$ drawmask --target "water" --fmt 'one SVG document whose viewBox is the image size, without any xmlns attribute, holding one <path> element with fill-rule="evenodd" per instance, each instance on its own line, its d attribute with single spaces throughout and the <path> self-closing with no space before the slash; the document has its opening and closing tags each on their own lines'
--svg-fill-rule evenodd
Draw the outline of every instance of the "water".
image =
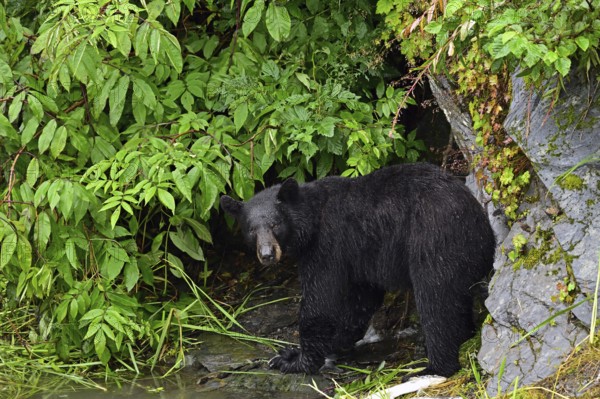
<svg viewBox="0 0 600 399">
<path fill-rule="evenodd" d="M 270 378 L 268 374 L 246 374 L 243 379 L 228 381 L 230 377 L 222 379 L 214 378 L 201 385 L 197 384 L 198 377 L 195 373 L 187 372 L 182 372 L 166 378 L 149 376 L 139 377 L 127 382 L 113 383 L 99 383 L 106 391 L 67 384 L 60 384 L 50 392 L 41 393 L 34 396 L 35 399 L 154 399 L 241 399 L 314 399 L 322 397 L 310 388 L 303 385 L 303 392 L 288 392 L 271 390 L 273 381 L 266 381 Z M 261 391 L 261 386 L 270 389 Z M 49 386 L 55 384 L 48 382 Z"/>
</svg>

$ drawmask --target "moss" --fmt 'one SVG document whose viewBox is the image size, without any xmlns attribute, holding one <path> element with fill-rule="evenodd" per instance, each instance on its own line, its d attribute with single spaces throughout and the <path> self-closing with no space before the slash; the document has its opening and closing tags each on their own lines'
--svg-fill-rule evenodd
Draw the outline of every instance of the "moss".
<svg viewBox="0 0 600 399">
<path fill-rule="evenodd" d="M 595 205 L 596 201 L 593 199 L 590 199 L 586 200 L 586 205 L 589 207 L 593 207 Z"/>
<path fill-rule="evenodd" d="M 584 185 L 584 182 L 582 178 L 576 175 L 572 174 L 569 174 L 566 176 L 558 182 L 559 187 L 560 187 L 566 190 L 575 190 L 579 191 L 583 189 Z"/>
<path fill-rule="evenodd" d="M 543 257 L 543 251 L 539 248 L 534 247 L 529 250 L 515 262 L 515 266 L 518 268 L 522 267 L 529 270 L 533 268 L 540 263 Z"/>
<path fill-rule="evenodd" d="M 557 249 L 549 254 L 546 258 L 548 264 L 555 264 L 565 257 L 565 253 L 561 248 L 557 248 Z"/>
<path fill-rule="evenodd" d="M 554 238 L 554 234 L 552 229 L 543 230 L 538 226 L 534 234 L 535 244 L 536 245 L 529 248 L 520 255 L 515 261 L 512 269 L 517 270 L 522 267 L 529 270 L 539 264 L 552 265 L 564 260 L 567 266 L 567 271 L 568 271 L 574 257 L 570 255 L 557 244 L 553 244 Z"/>
<path fill-rule="evenodd" d="M 540 198 L 540 195 L 538 194 L 534 194 L 536 195 L 526 196 L 524 199 L 525 202 L 532 204 L 539 202 Z"/>
</svg>

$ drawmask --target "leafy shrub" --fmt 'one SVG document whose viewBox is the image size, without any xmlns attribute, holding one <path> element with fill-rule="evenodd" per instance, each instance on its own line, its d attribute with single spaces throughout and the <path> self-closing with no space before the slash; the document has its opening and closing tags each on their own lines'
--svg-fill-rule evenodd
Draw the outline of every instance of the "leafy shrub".
<svg viewBox="0 0 600 399">
<path fill-rule="evenodd" d="M 151 2 L 63 0 L 39 3 L 36 16 L 15 8 L 10 12 L 27 14 L 23 20 L 9 16 L 0 4 L 0 157 L 3 200 L 0 205 L 0 270 L 1 308 L 7 309 L 15 320 L 22 320 L 8 334 L 56 350 L 62 359 L 99 359 L 103 365 L 115 360 L 135 369 L 142 354 L 154 364 L 164 355 L 167 344 L 182 343 L 179 330 L 201 329 L 225 333 L 235 322 L 229 309 L 212 300 L 185 275 L 183 256 L 204 265 L 204 280 L 210 273 L 203 250 L 213 242 L 207 223 L 214 216 L 219 194 L 233 189 L 239 198 L 249 198 L 269 170 L 281 177 L 319 178 L 335 171 L 350 176 L 368 173 L 396 158 L 415 160 L 424 144 L 399 129 L 390 137 L 389 122 L 404 92 L 383 82 L 383 58 L 374 42 L 379 33 L 370 6 L 359 1 L 347 3 L 309 1 L 237 3 L 211 1 L 197 5 L 193 0 L 155 0 Z M 192 293 L 177 292 L 172 278 L 185 279 Z"/>
<path fill-rule="evenodd" d="M 531 86 L 546 89 L 545 94 L 557 101 L 564 80 L 575 67 L 589 75 L 599 63 L 598 50 L 600 46 L 600 1 L 537 2 L 532 0 L 497 2 L 478 0 L 458 0 L 421 2 L 400 0 L 378 0 L 377 11 L 385 16 L 389 37 L 400 38 L 401 51 L 412 63 L 419 66 L 422 74 L 448 73 L 456 84 L 457 92 L 463 99 L 473 121 L 478 144 L 482 149 L 475 158 L 476 176 L 480 179 L 493 200 L 502 205 L 509 220 L 514 221 L 520 216 L 517 211 L 530 180 L 529 162 L 516 144 L 503 129 L 502 124 L 510 103 L 511 90 L 510 77 L 517 73 Z M 489 171 L 489 179 L 483 172 L 483 168 Z"/>
</svg>

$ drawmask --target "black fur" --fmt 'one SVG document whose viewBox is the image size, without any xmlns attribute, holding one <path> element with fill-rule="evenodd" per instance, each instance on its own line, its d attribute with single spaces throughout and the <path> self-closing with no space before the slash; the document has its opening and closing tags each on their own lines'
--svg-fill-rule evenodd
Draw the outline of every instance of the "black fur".
<svg viewBox="0 0 600 399">
<path fill-rule="evenodd" d="M 324 363 L 324 358 L 362 338 L 372 315 L 381 304 L 385 291 L 412 287 L 424 330 L 429 361 L 426 373 L 450 376 L 459 369 L 458 347 L 474 333 L 471 287 L 487 275 L 492 269 L 496 241 L 483 209 L 463 183 L 430 164 L 412 164 L 389 167 L 355 179 L 332 177 L 301 185 L 291 180 L 264 190 L 243 204 L 225 195 L 221 199 L 222 208 L 239 220 L 244 236 L 250 246 L 257 248 L 257 255 L 263 264 L 272 264 L 279 260 L 281 253 L 293 256 L 298 262 L 303 294 L 299 323 L 301 349 L 284 349 L 269 365 L 284 372 L 316 373 Z"/>
</svg>

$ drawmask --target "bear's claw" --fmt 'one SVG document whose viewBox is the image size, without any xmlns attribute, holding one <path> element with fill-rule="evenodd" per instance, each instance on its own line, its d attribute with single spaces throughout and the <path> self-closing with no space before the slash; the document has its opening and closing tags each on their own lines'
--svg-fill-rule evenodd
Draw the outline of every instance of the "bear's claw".
<svg viewBox="0 0 600 399">
<path fill-rule="evenodd" d="M 314 374 L 319 368 L 311 367 L 310 363 L 298 348 L 284 348 L 280 350 L 278 355 L 269 360 L 269 368 L 274 369 L 278 369 L 283 373 L 301 373 Z"/>
</svg>

